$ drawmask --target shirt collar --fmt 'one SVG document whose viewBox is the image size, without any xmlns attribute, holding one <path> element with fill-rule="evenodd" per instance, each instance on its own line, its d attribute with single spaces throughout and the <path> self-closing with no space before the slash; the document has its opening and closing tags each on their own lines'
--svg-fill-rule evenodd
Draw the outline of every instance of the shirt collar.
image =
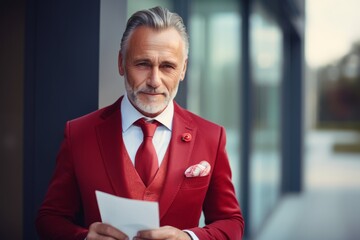
<svg viewBox="0 0 360 240">
<path fill-rule="evenodd" d="M 149 118 L 140 113 L 130 102 L 126 94 L 125 95 L 121 103 L 121 108 L 122 126 L 123 132 L 127 131 L 130 126 L 136 121 L 141 118 L 144 118 L 149 119 Z M 170 130 L 172 130 L 172 124 L 174 112 L 174 106 L 173 101 L 171 101 L 162 113 L 153 118 L 150 119 L 155 120 L 156 120 Z"/>
</svg>

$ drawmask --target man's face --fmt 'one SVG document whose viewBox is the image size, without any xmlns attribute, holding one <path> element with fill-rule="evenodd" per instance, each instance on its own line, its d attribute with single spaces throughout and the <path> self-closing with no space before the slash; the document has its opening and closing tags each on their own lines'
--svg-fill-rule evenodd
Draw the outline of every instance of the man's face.
<svg viewBox="0 0 360 240">
<path fill-rule="evenodd" d="M 119 53 L 119 71 L 121 75 L 125 77 L 125 86 L 130 101 L 140 112 L 146 116 L 153 117 L 157 115 L 163 111 L 171 100 L 175 97 L 178 88 L 179 82 L 183 80 L 186 72 L 187 60 L 184 49 L 184 44 L 179 34 L 175 29 L 171 28 L 163 30 L 154 30 L 148 27 L 139 27 L 131 34 L 124 57 Z M 125 61 L 122 60 L 125 56 Z"/>
</svg>

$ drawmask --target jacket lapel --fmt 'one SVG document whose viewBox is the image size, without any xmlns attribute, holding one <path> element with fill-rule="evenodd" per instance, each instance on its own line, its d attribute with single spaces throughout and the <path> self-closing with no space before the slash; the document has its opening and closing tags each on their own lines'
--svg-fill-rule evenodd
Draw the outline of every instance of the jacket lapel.
<svg viewBox="0 0 360 240">
<path fill-rule="evenodd" d="M 97 137 L 104 165 L 110 181 L 113 190 L 116 195 L 124 197 L 127 197 L 128 193 L 126 186 L 124 176 L 121 172 L 124 168 L 124 163 L 122 160 L 124 158 L 123 154 L 127 154 L 121 151 L 122 138 L 121 119 L 120 104 L 122 97 L 117 102 L 112 105 L 107 109 L 104 112 L 101 116 L 103 118 L 103 122 L 96 127 Z"/>
<path fill-rule="evenodd" d="M 196 135 L 196 128 L 191 125 L 191 120 L 175 102 L 175 110 L 173 123 L 172 136 L 169 148 L 170 151 L 169 156 L 169 160 L 165 183 L 164 184 L 162 193 L 159 200 L 160 212 L 160 218 L 163 217 L 175 198 L 184 179 L 184 173 L 189 164 L 190 156 L 193 148 Z M 186 133 L 191 134 L 192 140 L 190 141 L 182 141 L 182 135 Z"/>
</svg>

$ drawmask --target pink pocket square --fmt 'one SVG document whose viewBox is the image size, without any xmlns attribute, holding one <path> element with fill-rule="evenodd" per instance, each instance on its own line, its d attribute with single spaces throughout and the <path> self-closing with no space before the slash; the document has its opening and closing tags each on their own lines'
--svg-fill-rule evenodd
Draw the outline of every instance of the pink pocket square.
<svg viewBox="0 0 360 240">
<path fill-rule="evenodd" d="M 185 174 L 186 177 L 196 177 L 207 176 L 209 173 L 211 169 L 211 168 L 210 164 L 206 161 L 201 161 L 200 163 L 189 167 L 189 168 L 186 169 Z"/>
</svg>

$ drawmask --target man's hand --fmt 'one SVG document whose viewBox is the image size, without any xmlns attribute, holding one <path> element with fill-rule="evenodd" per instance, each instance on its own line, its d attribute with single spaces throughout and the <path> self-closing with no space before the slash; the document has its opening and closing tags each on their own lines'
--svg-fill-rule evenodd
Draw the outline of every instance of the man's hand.
<svg viewBox="0 0 360 240">
<path fill-rule="evenodd" d="M 166 240 L 191 240 L 190 236 L 186 233 L 185 232 L 173 227 L 169 226 L 164 226 L 157 229 L 149 230 L 139 231 L 137 235 L 136 240 L 151 240 L 149 239 L 156 240 Z"/>
<path fill-rule="evenodd" d="M 88 234 L 86 238 L 86 240 L 101 240 L 105 239 L 114 240 L 128 240 L 128 237 L 122 232 L 114 227 L 110 225 L 98 222 L 96 222 L 90 225 Z"/>
</svg>

